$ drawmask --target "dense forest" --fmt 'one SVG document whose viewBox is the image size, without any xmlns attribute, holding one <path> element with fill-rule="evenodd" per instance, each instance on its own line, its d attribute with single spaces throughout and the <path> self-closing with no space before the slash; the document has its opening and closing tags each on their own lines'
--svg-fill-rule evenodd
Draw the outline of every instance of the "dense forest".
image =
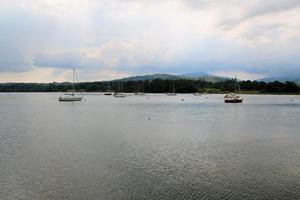
<svg viewBox="0 0 300 200">
<path fill-rule="evenodd" d="M 196 92 L 207 93 L 225 93 L 234 91 L 234 79 L 215 83 L 202 80 L 201 79 L 197 80 L 182 79 L 178 80 L 168 80 L 156 79 L 149 81 L 116 81 L 88 82 L 81 82 L 76 84 L 76 89 L 86 92 L 102 92 L 110 90 L 111 91 L 134 92 L 161 93 L 170 92 L 173 85 L 177 93 L 192 93 Z M 261 94 L 270 93 L 300 93 L 300 87 L 296 84 L 292 82 L 286 82 L 284 83 L 276 81 L 267 83 L 268 82 L 248 81 L 241 81 L 239 82 L 242 93 L 263 93 Z M 0 84 L 0 92 L 64 92 L 72 90 L 72 84 L 67 82 L 63 83 L 55 83 L 4 83 Z"/>
</svg>

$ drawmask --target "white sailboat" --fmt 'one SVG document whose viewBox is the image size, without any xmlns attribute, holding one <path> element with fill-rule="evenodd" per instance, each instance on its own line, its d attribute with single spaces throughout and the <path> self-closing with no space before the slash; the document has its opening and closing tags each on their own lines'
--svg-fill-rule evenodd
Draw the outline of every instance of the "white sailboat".
<svg viewBox="0 0 300 200">
<path fill-rule="evenodd" d="M 118 92 L 117 90 L 114 94 L 114 97 L 118 98 L 122 98 L 126 97 L 126 95 L 121 93 L 119 93 L 120 89 L 120 84 L 118 80 Z"/>
<path fill-rule="evenodd" d="M 166 94 L 169 96 L 176 96 L 177 94 L 175 90 L 174 84 L 172 84 L 172 91 Z"/>
<path fill-rule="evenodd" d="M 198 92 L 197 92 L 192 95 L 196 96 L 201 96 L 202 94 Z M 201 90 L 199 88 L 199 84 L 197 84 L 197 91 Z"/>
<path fill-rule="evenodd" d="M 103 94 L 107 96 L 113 95 L 111 94 L 114 92 L 111 91 L 109 82 L 107 82 L 107 89 L 105 93 Z"/>
<path fill-rule="evenodd" d="M 243 98 L 240 96 L 241 92 L 239 84 L 237 80 L 237 78 L 235 75 L 235 91 L 234 93 L 226 94 L 224 97 L 224 102 L 227 103 L 241 103 L 243 102 Z"/>
<path fill-rule="evenodd" d="M 83 98 L 82 93 L 80 93 L 80 96 L 76 95 L 75 88 L 75 78 L 76 76 L 76 80 L 78 83 L 78 78 L 76 72 L 75 73 L 75 68 L 73 68 L 73 75 L 72 88 L 72 92 L 66 93 L 64 95 L 60 96 L 58 100 L 61 101 L 73 102 L 74 101 L 81 101 Z"/>
<path fill-rule="evenodd" d="M 139 96 L 143 96 L 146 94 L 142 91 L 144 90 L 143 85 L 143 81 L 141 84 L 141 88 L 137 93 L 136 91 L 135 95 Z"/>
</svg>

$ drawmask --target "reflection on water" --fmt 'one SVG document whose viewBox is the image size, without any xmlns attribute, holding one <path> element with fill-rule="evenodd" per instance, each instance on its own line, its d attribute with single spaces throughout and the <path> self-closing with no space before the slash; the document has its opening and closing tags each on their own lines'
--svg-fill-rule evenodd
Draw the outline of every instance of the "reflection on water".
<svg viewBox="0 0 300 200">
<path fill-rule="evenodd" d="M 86 102 L 62 103 L 57 101 L 58 94 L 0 94 L 0 199 L 171 199 L 300 199 L 300 136 L 299 132 L 300 100 L 297 96 L 267 96 L 245 95 L 245 104 L 224 104 L 222 95 L 197 96 L 189 95 L 180 95 L 173 97 L 162 95 L 132 96 L 122 99 L 99 95 L 89 95 Z"/>
</svg>

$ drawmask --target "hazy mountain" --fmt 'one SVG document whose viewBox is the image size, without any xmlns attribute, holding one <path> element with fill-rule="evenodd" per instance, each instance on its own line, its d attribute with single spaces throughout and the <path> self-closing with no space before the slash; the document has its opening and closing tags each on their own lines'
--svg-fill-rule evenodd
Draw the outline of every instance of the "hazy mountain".
<svg viewBox="0 0 300 200">
<path fill-rule="evenodd" d="M 260 81 L 271 82 L 276 81 L 283 82 L 290 81 L 294 82 L 300 85 L 300 77 L 267 77 L 265 78 L 257 80 Z"/>
<path fill-rule="evenodd" d="M 218 82 L 223 81 L 228 79 L 230 79 L 226 77 L 222 77 L 211 75 L 207 74 L 209 73 L 201 72 L 197 72 L 195 73 L 191 73 L 183 74 L 179 75 L 180 77 L 188 79 L 196 80 L 200 79 L 210 82 Z"/>
<path fill-rule="evenodd" d="M 119 79 L 121 81 L 141 81 L 159 79 L 166 80 L 170 80 L 187 79 L 196 80 L 201 79 L 210 82 L 218 82 L 223 81 L 229 79 L 225 77 L 223 77 L 213 76 L 206 73 L 201 72 L 199 73 L 192 73 L 176 75 L 170 74 L 159 74 L 145 75 L 135 76 Z"/>
<path fill-rule="evenodd" d="M 176 75 L 168 74 L 154 74 L 150 75 L 145 75 L 135 76 L 119 79 L 121 81 L 139 81 L 152 80 L 156 79 L 169 80 L 176 80 L 181 79 L 181 77 Z"/>
<path fill-rule="evenodd" d="M 192 73 L 180 74 L 179 76 L 183 77 L 196 78 L 197 79 L 203 77 L 209 76 L 209 74 L 204 72 L 194 72 L 196 73 Z"/>
<path fill-rule="evenodd" d="M 212 83 L 221 82 L 229 79 L 231 78 L 226 77 L 222 77 L 210 75 L 202 77 L 199 78 L 208 82 L 214 82 Z"/>
</svg>

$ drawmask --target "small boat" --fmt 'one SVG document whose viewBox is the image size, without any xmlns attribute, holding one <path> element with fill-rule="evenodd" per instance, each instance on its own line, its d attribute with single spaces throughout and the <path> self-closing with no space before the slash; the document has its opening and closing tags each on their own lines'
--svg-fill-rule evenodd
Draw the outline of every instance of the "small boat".
<svg viewBox="0 0 300 200">
<path fill-rule="evenodd" d="M 239 84 L 236 77 L 235 78 L 235 91 L 234 93 L 226 94 L 224 97 L 224 102 L 227 103 L 241 103 L 243 102 L 243 98 L 239 95 L 241 92 Z M 238 90 L 238 95 L 237 92 L 237 88 Z"/>
<path fill-rule="evenodd" d="M 244 98 L 242 98 L 238 95 L 235 93 L 229 93 L 231 94 L 226 94 L 224 97 L 224 102 L 227 103 L 242 103 L 243 99 Z"/>
<path fill-rule="evenodd" d="M 120 84 L 118 80 L 118 91 L 117 90 L 114 94 L 114 97 L 118 98 L 122 98 L 126 97 L 126 95 L 118 92 L 119 91 L 120 91 Z"/>
<path fill-rule="evenodd" d="M 59 101 L 71 102 L 76 101 L 82 101 L 83 97 L 81 92 L 79 97 L 77 94 L 76 96 L 75 87 L 75 75 L 76 77 L 76 79 L 78 83 L 77 73 L 76 75 L 75 69 L 74 67 L 73 69 L 73 75 L 72 88 L 72 92 L 66 93 L 58 98 Z"/>
<path fill-rule="evenodd" d="M 136 92 L 135 95 L 140 96 L 144 96 L 146 94 L 142 92 Z"/>
<path fill-rule="evenodd" d="M 114 93 L 114 97 L 118 98 L 122 98 L 126 97 L 126 95 L 121 93 Z"/>
<path fill-rule="evenodd" d="M 73 101 L 82 101 L 83 97 L 79 97 L 73 96 L 69 95 L 71 96 L 64 95 L 64 96 L 59 97 L 59 101 L 70 101 L 68 102 Z"/>
<path fill-rule="evenodd" d="M 178 94 L 174 93 L 167 93 L 168 96 L 176 96 Z"/>
<path fill-rule="evenodd" d="M 107 96 L 111 96 L 113 93 L 114 92 L 110 89 L 110 85 L 108 81 L 107 84 L 107 89 L 105 93 L 103 94 Z"/>
<path fill-rule="evenodd" d="M 135 92 L 135 95 L 139 96 L 143 96 L 146 94 L 142 91 L 144 90 L 143 86 L 143 82 L 142 81 L 141 86 L 139 89 L 139 92 Z"/>
<path fill-rule="evenodd" d="M 176 96 L 177 94 L 175 90 L 174 83 L 172 86 L 172 91 L 166 94 L 169 96 Z M 171 89 L 170 88 L 170 90 L 171 90 Z"/>
<path fill-rule="evenodd" d="M 203 94 L 199 92 L 201 88 L 200 89 L 199 82 L 196 86 L 197 90 L 198 91 L 193 94 L 195 96 L 201 96 Z"/>
</svg>

